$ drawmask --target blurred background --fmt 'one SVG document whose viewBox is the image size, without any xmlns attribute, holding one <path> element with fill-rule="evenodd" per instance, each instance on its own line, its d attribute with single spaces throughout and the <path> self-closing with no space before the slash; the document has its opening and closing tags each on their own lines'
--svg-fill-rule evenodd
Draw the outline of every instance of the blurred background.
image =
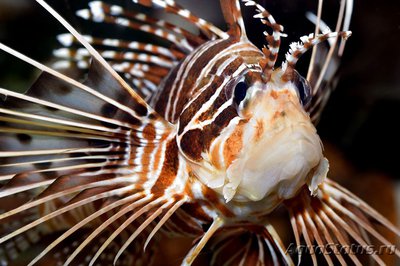
<svg viewBox="0 0 400 266">
<path fill-rule="evenodd" d="M 400 210 L 400 48 L 400 2 L 396 0 L 377 1 L 371 0 L 355 1 L 353 17 L 350 28 L 354 32 L 347 44 L 338 75 L 340 80 L 325 109 L 318 125 L 318 130 L 326 148 L 326 152 L 331 164 L 331 175 L 350 188 L 394 221 L 396 217 L 396 210 Z M 57 46 L 55 34 L 65 32 L 62 27 L 32 0 L 0 0 L 0 41 L 42 62 L 50 60 L 52 50 Z M 314 32 L 313 25 L 305 19 L 305 11 L 316 11 L 317 1 L 294 0 L 259 0 L 274 16 L 276 20 L 285 26 L 285 31 L 289 36 L 282 44 L 282 54 L 286 52 L 289 42 L 298 40 L 300 36 Z M 39 73 L 26 64 L 0 52 L 0 87 L 24 92 Z M 214 0 L 179 1 L 195 13 L 219 25 L 223 22 L 218 1 Z M 49 0 L 48 2 L 73 23 L 80 24 L 72 14 L 77 6 L 85 6 L 87 1 L 75 0 Z M 260 46 L 264 41 L 262 36 L 263 26 L 257 21 L 252 19 L 253 9 L 248 7 L 245 18 L 251 40 Z M 328 25 L 334 28 L 339 1 L 325 1 L 322 17 Z M 305 68 L 308 58 L 303 58 L 300 64 L 300 69 Z"/>
</svg>

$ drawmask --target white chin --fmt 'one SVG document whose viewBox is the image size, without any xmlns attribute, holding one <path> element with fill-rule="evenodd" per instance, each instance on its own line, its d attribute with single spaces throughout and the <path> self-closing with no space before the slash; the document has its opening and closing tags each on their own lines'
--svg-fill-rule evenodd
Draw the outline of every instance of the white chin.
<svg viewBox="0 0 400 266">
<path fill-rule="evenodd" d="M 325 177 L 327 172 L 327 161 L 323 158 L 321 143 L 314 127 L 304 124 L 299 124 L 288 127 L 272 136 L 267 136 L 256 142 L 249 141 L 240 157 L 233 162 L 228 169 L 227 174 L 228 183 L 223 187 L 223 194 L 226 200 L 236 199 L 242 201 L 246 199 L 252 201 L 257 201 L 271 197 L 271 201 L 279 201 L 293 197 L 302 186 L 309 184 L 311 190 L 315 190 Z"/>
</svg>

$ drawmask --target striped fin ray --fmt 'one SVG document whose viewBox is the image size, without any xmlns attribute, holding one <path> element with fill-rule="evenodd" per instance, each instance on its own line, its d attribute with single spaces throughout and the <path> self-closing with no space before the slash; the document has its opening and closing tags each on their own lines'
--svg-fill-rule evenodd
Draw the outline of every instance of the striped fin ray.
<svg viewBox="0 0 400 266">
<path fill-rule="evenodd" d="M 125 240 L 123 245 L 121 245 L 119 252 L 115 252 L 117 255 L 113 261 L 116 262 L 122 253 L 137 236 L 158 216 L 162 213 L 164 209 L 175 211 L 173 207 L 169 208 L 178 198 L 172 198 L 167 200 L 166 198 L 154 198 L 154 196 L 143 196 L 146 194 L 139 193 L 128 196 L 119 200 L 114 201 L 89 215 L 76 223 L 64 233 L 61 235 L 36 257 L 30 264 L 33 264 L 40 259 L 57 246 L 63 243 L 68 237 L 103 215 L 115 209 L 119 209 L 103 221 L 86 237 L 68 258 L 65 263 L 67 265 L 71 263 L 86 247 L 93 243 L 94 239 L 103 235 L 104 232 L 108 232 L 113 226 L 117 230 L 111 230 L 112 234 L 101 240 L 101 246 L 97 248 L 96 252 L 91 258 L 89 265 L 93 265 L 107 248 L 114 242 L 117 237 L 121 236 L 124 231 L 128 229 L 136 219 L 145 214 L 150 212 L 150 216 L 145 221 L 134 226 L 129 238 Z M 123 221 L 119 222 L 120 217 L 125 217 Z M 179 203 L 181 204 L 187 200 L 185 199 Z M 151 212 L 154 208 L 156 212 Z"/>
<path fill-rule="evenodd" d="M 102 38 L 94 36 L 84 36 L 87 41 L 99 50 L 101 55 L 110 63 L 112 67 L 124 77 L 142 97 L 148 100 L 160 84 L 160 80 L 166 76 L 165 71 L 158 71 L 161 67 L 169 71 L 189 52 L 209 39 L 206 35 L 200 36 L 165 21 L 153 18 L 149 15 L 133 11 L 128 11 L 122 7 L 108 4 L 104 1 L 94 1 L 89 3 L 89 9 L 78 10 L 77 15 L 86 20 L 96 23 L 105 23 L 119 28 L 139 30 L 150 36 L 155 36 L 167 41 L 161 44 L 142 43 L 136 40 L 124 40 L 112 38 Z M 71 34 L 61 34 L 58 39 L 65 48 L 56 50 L 54 54 L 62 59 L 53 65 L 61 70 L 71 66 L 71 59 L 80 69 L 87 69 L 89 65 L 90 53 L 75 46 L 79 43 Z M 180 7 L 172 1 L 155 1 L 157 6 L 162 7 L 165 12 L 177 15 L 192 23 L 201 30 L 210 29 L 224 35 L 221 31 L 207 22 L 196 17 L 187 10 Z M 134 66 L 138 64 L 146 64 L 145 68 L 138 69 Z M 141 2 L 137 4 L 147 4 Z M 212 38 L 216 38 L 214 33 Z"/>
<path fill-rule="evenodd" d="M 163 39 L 179 48 L 182 52 L 188 53 L 193 50 L 193 46 L 188 41 L 184 35 L 182 35 L 183 31 L 165 22 L 164 23 L 154 24 L 158 20 L 150 20 L 145 14 L 135 15 L 133 12 L 129 13 L 119 6 L 109 6 L 99 1 L 89 3 L 90 8 L 77 11 L 77 16 L 96 23 L 105 23 L 143 32 L 157 37 Z M 142 21 L 150 23 L 148 24 L 143 24 Z"/>
<path fill-rule="evenodd" d="M 177 15 L 186 20 L 198 28 L 201 32 L 205 34 L 209 40 L 220 38 L 224 38 L 222 39 L 228 38 L 229 35 L 217 27 L 210 23 L 196 16 L 188 10 L 182 7 L 172 0 L 133 0 L 134 3 L 140 4 L 144 6 L 151 7 L 157 7 L 162 8 L 165 12 Z"/>
<path fill-rule="evenodd" d="M 311 48 L 316 45 L 330 38 L 335 38 L 340 37 L 346 39 L 351 36 L 351 32 L 328 32 L 328 33 L 316 35 L 312 34 L 305 36 L 301 37 L 302 43 L 293 42 L 290 46 L 289 52 L 286 55 L 286 61 L 282 65 L 283 70 L 286 72 L 282 75 L 282 79 L 287 81 L 293 79 L 294 72 L 296 64 L 300 57 Z"/>
<path fill-rule="evenodd" d="M 162 59 L 152 55 L 144 54 L 139 54 L 131 52 L 123 53 L 116 53 L 113 51 L 99 51 L 115 70 L 126 78 L 134 87 L 139 94 L 141 96 L 146 100 L 148 100 L 152 94 L 156 91 L 163 78 L 167 75 L 170 69 L 174 64 L 174 62 L 167 59 Z M 81 69 L 87 69 L 89 66 L 90 57 L 84 49 L 73 50 L 71 49 L 62 48 L 56 52 L 60 58 L 76 61 L 76 66 Z M 71 67 L 71 62 L 66 61 L 68 64 L 62 64 L 68 67 Z M 54 65 L 60 65 L 61 60 Z"/>
<path fill-rule="evenodd" d="M 36 82 L 32 87 L 25 98 L 37 98 L 43 101 L 52 102 L 61 106 L 87 113 L 104 114 L 108 118 L 112 116 L 123 121 L 132 128 L 136 124 L 141 124 L 140 120 L 144 119 L 143 122 L 150 122 L 153 120 L 160 119 L 160 123 L 167 123 L 157 114 L 135 93 L 130 89 L 126 89 L 127 84 L 121 80 L 115 80 L 114 77 L 115 72 L 110 73 L 103 67 L 103 63 L 99 63 L 95 60 L 93 60 L 92 66 L 85 84 L 79 82 L 47 67 L 21 54 L 2 44 L 0 48 L 1 49 L 23 60 L 45 72 Z M 101 106 L 107 109 L 112 108 L 113 112 L 100 111 Z M 13 94 L 5 90 L 1 90 L 2 94 L 6 96 Z M 55 88 L 49 93 L 44 93 L 43 91 L 50 87 Z M 72 99 L 80 99 L 81 101 L 75 101 Z M 59 100 L 62 94 L 63 100 Z M 127 101 L 125 106 L 124 101 Z M 94 86 L 96 90 L 92 89 Z M 95 105 L 100 104 L 100 106 Z"/>
<path fill-rule="evenodd" d="M 107 220 L 110 226 L 105 231 L 114 226 L 125 232 L 131 224 L 117 226 L 123 216 L 130 221 L 141 216 L 152 217 L 145 225 L 133 230 L 138 234 L 164 212 L 169 218 L 177 208 L 183 204 L 178 195 L 183 192 L 187 176 L 185 162 L 179 158 L 174 136 L 174 128 L 156 113 L 116 73 L 82 36 L 71 28 L 69 24 L 42 1 L 37 1 L 71 31 L 74 37 L 87 48 L 92 59 L 86 79 L 83 83 L 78 76 L 69 77 L 46 66 L 0 43 L 1 49 L 38 68 L 43 72 L 27 93 L 22 94 L 0 89 L 0 94 L 5 97 L 0 103 L 0 178 L 4 184 L 0 190 L 1 203 L 5 202 L 18 193 L 22 192 L 30 198 L 0 214 L 0 221 L 31 213 L 39 214 L 37 218 L 25 221 L 11 232 L 2 232 L 0 243 L 6 243 L 42 226 L 53 232 L 65 230 L 56 241 L 49 245 L 32 263 L 38 260 L 60 243 L 62 247 L 69 236 L 81 230 L 96 229 L 97 220 L 112 215 Z M 82 242 L 78 253 L 69 254 L 71 261 L 84 247 Z M 119 255 L 128 247 L 122 243 Z M 114 216 L 122 210 L 128 210 L 118 217 Z M 177 197 L 175 201 L 160 202 Z M 108 244 L 101 249 L 107 252 Z M 86 243 L 89 249 L 94 243 Z M 117 238 L 108 241 L 114 243 Z M 166 157 L 171 154 L 172 159 Z"/>
<path fill-rule="evenodd" d="M 115 217 L 116 214 L 121 216 L 133 210 L 135 207 L 140 206 L 150 201 L 150 197 L 145 195 L 139 192 L 140 193 L 133 194 L 118 200 L 112 202 L 108 204 L 103 204 L 102 208 L 97 210 L 78 222 L 72 226 L 62 234 L 42 251 L 31 263 L 32 264 L 38 261 L 58 245 L 63 243 L 68 237 L 89 224 L 100 217 L 105 214 L 116 209 L 117 208 L 121 208 L 115 215 L 111 214 L 111 217 Z M 102 222 L 99 226 L 95 227 L 93 231 L 83 240 L 75 250 L 68 258 L 67 260 L 70 261 L 80 253 L 84 247 L 88 245 L 93 238 L 99 235 L 107 226 L 103 225 L 110 225 L 112 220 L 106 218 L 106 223 Z"/>
<path fill-rule="evenodd" d="M 309 110 L 312 119 L 314 123 L 318 122 L 321 113 L 326 104 L 331 92 L 336 85 L 338 79 L 333 76 L 337 73 L 340 59 L 343 54 L 343 50 L 346 43 L 346 39 L 341 39 L 337 38 L 329 40 L 329 45 L 325 46 L 316 46 L 313 48 L 312 55 L 307 75 L 307 79 L 310 83 L 312 87 L 312 92 L 313 98 Z M 353 9 L 353 1 L 349 0 L 340 1 L 339 11 L 334 31 L 348 31 Z M 321 18 L 323 1 L 319 1 L 317 15 L 308 12 L 306 15 L 309 20 L 315 25 L 315 34 L 330 32 L 330 28 Z"/>
<path fill-rule="evenodd" d="M 40 213 L 39 216 L 34 216 L 27 221 L 28 213 L 21 214 L 21 217 L 25 217 L 22 221 L 26 224 L 9 232 L 1 237 L 0 241 L 6 248 L 11 241 L 20 241 L 21 237 L 27 238 L 28 237 L 39 233 L 44 239 L 46 234 L 63 230 L 80 220 L 87 215 L 99 206 L 87 206 L 92 203 L 97 202 L 108 195 L 122 195 L 123 190 L 127 191 L 133 188 L 128 188 L 120 187 L 119 189 L 116 181 L 115 184 L 111 186 L 110 185 L 97 188 L 97 193 L 88 189 L 74 196 L 70 200 L 66 199 L 60 200 L 59 203 L 52 201 L 46 201 L 46 205 L 41 206 L 39 210 L 31 209 L 34 213 Z M 4 216 L 11 212 L 8 212 L 1 215 L 1 221 L 4 221 Z M 64 248 L 68 246 L 68 243 L 63 243 Z M 65 212 L 70 210 L 74 210 L 74 212 L 66 213 Z M 17 219 L 17 216 L 13 215 L 13 219 Z M 42 245 L 40 242 L 35 245 Z M 55 256 L 60 252 L 55 252 Z M 64 196 L 69 193 L 63 193 Z"/>
<path fill-rule="evenodd" d="M 158 35 L 157 30 L 166 30 L 176 35 L 178 40 L 173 40 L 176 38 L 169 39 L 168 35 L 161 36 L 166 39 L 173 42 L 176 46 L 188 49 L 192 49 L 200 45 L 205 42 L 205 39 L 192 33 L 185 29 L 177 26 L 167 21 L 159 19 L 153 18 L 143 13 L 137 12 L 130 10 L 124 9 L 123 7 L 114 5 L 112 6 L 100 1 L 94 1 L 89 4 L 92 14 L 96 14 L 97 11 L 101 15 L 105 14 L 105 21 L 108 15 L 121 17 L 129 19 L 132 24 L 135 21 L 139 21 L 141 26 L 140 25 L 139 29 L 145 31 L 154 35 Z M 148 25 L 150 28 L 143 27 L 142 25 Z M 181 36 L 185 38 L 182 39 L 178 38 Z M 177 44 L 176 41 L 180 41 Z"/>
<path fill-rule="evenodd" d="M 253 17 L 260 19 L 262 23 L 268 26 L 272 29 L 272 34 L 270 34 L 266 31 L 263 33 L 266 37 L 268 43 L 268 47 L 264 47 L 262 50 L 265 56 L 265 59 L 261 60 L 260 64 L 263 70 L 264 78 L 263 76 L 264 82 L 268 82 L 275 65 L 278 55 L 280 47 L 281 41 L 281 37 L 285 37 L 287 35 L 282 33 L 284 29 L 283 26 L 277 23 L 274 18 L 265 8 L 253 1 L 249 0 L 242 0 L 246 6 L 254 6 L 258 13 Z"/>
<path fill-rule="evenodd" d="M 142 80 L 153 83 L 156 87 L 160 84 L 162 79 L 167 75 L 169 71 L 175 64 L 175 62 L 168 59 L 160 58 L 153 55 L 130 52 L 118 53 L 111 51 L 99 51 L 102 56 L 107 59 L 112 68 L 123 75 L 128 75 L 137 80 Z M 81 69 L 88 69 L 89 66 L 90 56 L 85 49 L 77 49 L 77 50 L 62 48 L 62 49 L 55 51 L 61 59 L 73 60 L 77 63 L 77 67 Z M 140 87 L 138 87 L 139 94 L 143 92 Z M 71 64 L 69 63 L 64 66 L 71 66 Z M 60 64 L 58 61 L 55 65 Z"/>
<path fill-rule="evenodd" d="M 84 241 L 90 232 L 90 229 L 84 228 L 78 234 L 74 234 L 73 239 L 72 237 L 67 239 L 59 245 L 50 253 L 45 255 L 36 265 L 46 265 L 44 264 L 52 265 L 66 261 L 67 259 L 73 252 L 80 242 Z M 153 247 L 145 254 L 143 254 L 142 246 L 143 244 L 143 239 L 138 239 L 133 245 L 129 247 L 129 252 L 125 252 L 115 265 L 126 266 L 138 264 L 139 265 L 151 265 L 153 260 L 155 251 Z M 115 254 L 123 244 L 127 236 L 121 235 L 103 252 L 96 262 L 95 266 L 108 265 L 113 265 L 114 258 Z M 90 260 L 96 252 L 99 247 L 97 243 L 82 251 L 76 259 L 78 261 L 83 265 L 87 265 Z M 34 249 L 23 254 L 25 258 L 23 265 L 28 265 L 30 259 L 36 255 L 37 255 L 37 251 Z M 45 247 L 46 243 L 37 243 L 36 249 Z M 100 236 L 100 240 L 105 240 L 105 234 Z"/>
<path fill-rule="evenodd" d="M 230 37 L 246 40 L 247 38 L 244 22 L 241 11 L 240 4 L 239 0 L 221 0 L 220 2 L 225 21 L 227 23 L 228 27 L 228 33 Z"/>
<path fill-rule="evenodd" d="M 123 49 L 127 51 L 137 51 L 143 53 L 147 53 L 157 55 L 157 56 L 169 58 L 173 60 L 180 60 L 185 57 L 184 53 L 173 47 L 166 47 L 154 44 L 147 43 L 135 41 L 131 41 L 120 39 L 94 37 L 89 35 L 82 35 L 90 44 L 94 46 L 98 46 L 107 47 L 111 49 Z M 72 34 L 68 33 L 64 33 L 57 36 L 58 41 L 65 47 L 71 47 L 80 43 Z"/>
<path fill-rule="evenodd" d="M 248 228 L 227 228 L 216 235 L 209 247 L 212 251 L 211 265 L 290 265 L 294 265 L 290 258 L 278 245 L 270 234 L 267 228 L 258 227 Z"/>
<path fill-rule="evenodd" d="M 10 97 L 4 104 L 7 110 L 17 109 L 17 111 L 7 113 L 20 115 L 26 119 L 18 119 L 11 117 L 2 117 L 6 126 L 1 129 L 3 135 L 1 157 L 5 158 L 3 164 L 9 167 L 2 167 L 2 175 L 16 174 L 9 183 L 10 188 L 6 185 L 1 190 L 7 190 L 16 185 L 22 186 L 17 180 L 29 181 L 28 175 L 32 178 L 27 188 L 34 188 L 36 182 L 39 186 L 46 185 L 59 175 L 64 175 L 90 168 L 112 166 L 122 166 L 128 164 L 126 156 L 118 156 L 118 153 L 129 154 L 128 150 L 136 151 L 128 145 L 141 145 L 143 141 L 137 135 L 135 143 L 134 136 L 130 132 L 134 130 L 130 115 L 121 115 L 116 121 L 125 120 L 125 134 L 113 133 L 107 135 L 100 131 L 83 129 L 78 127 L 56 125 L 55 121 L 63 120 L 63 116 L 56 118 L 51 114 L 55 111 L 44 108 L 39 104 L 48 102 L 51 107 L 60 107 L 66 110 L 77 110 L 87 108 L 80 113 L 87 114 L 96 113 L 101 110 L 90 109 L 91 99 L 87 94 L 87 104 L 84 100 L 85 95 L 79 93 L 69 97 L 58 97 L 47 92 L 41 101 L 36 100 L 44 93 L 40 91 L 46 89 L 55 91 L 59 88 L 68 90 L 65 84 L 61 84 L 53 77 L 44 73 L 32 87 L 31 91 L 26 95 L 21 95 L 3 90 L 2 92 Z M 36 105 L 33 109 L 41 113 L 38 118 L 52 117 L 52 122 L 49 126 L 47 121 L 41 124 L 34 120 L 30 121 L 25 118 L 37 118 L 24 115 L 18 108 L 27 108 L 25 101 L 30 101 L 29 106 Z M 20 173 L 21 162 L 26 167 L 30 161 L 36 169 Z M 75 157 L 87 157 L 79 164 Z M 81 107 L 76 99 L 81 99 L 86 107 Z M 56 155 L 50 161 L 42 156 L 47 156 Z M 72 123 L 82 124 L 82 121 L 76 120 Z M 90 78 L 90 74 L 87 82 L 94 83 Z M 102 156 L 104 158 L 93 157 L 93 155 Z M 106 116 L 111 114 L 109 108 Z M 73 117 L 66 117 L 68 121 Z M 40 169 L 43 164 L 45 169 Z M 58 98 L 64 98 L 64 101 Z"/>
<path fill-rule="evenodd" d="M 305 190 L 294 200 L 298 202 L 290 201 L 292 205 L 289 209 L 293 228 L 295 233 L 297 246 L 299 247 L 301 234 L 303 236 L 311 255 L 313 265 L 317 265 L 316 247 L 321 251 L 328 265 L 336 265 L 337 261 L 342 264 L 346 264 L 346 255 L 356 265 L 363 265 L 359 257 L 349 250 L 346 250 L 345 254 L 340 251 L 340 249 L 348 249 L 353 245 L 349 238 L 357 244 L 359 249 L 361 248 L 370 254 L 372 259 L 379 265 L 385 265 L 380 252 L 386 252 L 400 257 L 400 250 L 373 227 L 369 221 L 376 221 L 394 234 L 400 237 L 400 231 L 389 221 L 375 211 L 360 199 L 331 180 L 327 180 L 327 182 L 322 185 L 321 190 L 316 197 L 310 198 Z M 377 252 L 376 247 L 371 241 L 370 236 L 376 240 L 386 248 L 386 250 L 381 249 Z M 328 245 L 332 252 L 324 252 Z M 301 257 L 300 249 L 299 252 L 299 262 Z"/>
<path fill-rule="evenodd" d="M 175 65 L 173 61 L 169 59 L 147 54 L 132 52 L 117 52 L 110 50 L 102 50 L 98 49 L 98 51 L 113 67 L 116 71 L 124 73 L 128 72 L 120 69 L 116 63 L 121 62 L 140 62 L 153 65 L 156 67 L 162 67 L 166 69 L 170 69 Z M 83 49 L 67 49 L 63 49 L 55 50 L 55 55 L 62 59 L 71 59 L 74 61 L 80 62 L 80 61 L 89 63 L 90 55 L 87 50 Z"/>
</svg>

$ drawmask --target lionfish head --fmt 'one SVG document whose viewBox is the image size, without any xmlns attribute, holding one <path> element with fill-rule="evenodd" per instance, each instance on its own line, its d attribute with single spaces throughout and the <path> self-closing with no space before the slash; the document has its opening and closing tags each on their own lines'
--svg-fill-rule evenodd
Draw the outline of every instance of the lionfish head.
<svg viewBox="0 0 400 266">
<path fill-rule="evenodd" d="M 312 192 L 326 175 L 328 166 L 327 161 L 323 158 L 321 142 L 314 126 L 304 108 L 309 99 L 310 89 L 308 82 L 295 71 L 293 80 L 284 80 L 282 68 L 273 71 L 268 82 L 264 81 L 260 70 L 250 68 L 228 82 L 224 87 L 224 104 L 209 106 L 216 109 L 211 113 L 218 113 L 218 109 L 227 104 L 235 116 L 220 131 L 206 132 L 212 140 L 201 155 L 201 159 L 191 158 L 196 175 L 203 182 L 223 195 L 227 201 L 233 200 L 244 201 L 257 201 L 264 200 L 275 204 L 282 199 L 292 198 L 303 185 L 308 184 Z M 204 121 L 200 118 L 197 123 L 193 124 L 191 129 L 201 128 Z M 211 123 L 219 123 L 217 119 Z M 186 155 L 190 158 L 191 152 Z"/>
<path fill-rule="evenodd" d="M 284 200 L 294 197 L 303 186 L 307 185 L 313 194 L 328 173 L 328 161 L 324 158 L 322 145 L 313 123 L 305 109 L 310 103 L 312 91 L 308 81 L 295 70 L 295 65 L 300 56 L 312 46 L 331 37 L 347 37 L 350 33 L 329 33 L 315 36 L 311 35 L 302 38 L 303 44 L 293 43 L 281 67 L 274 68 L 278 53 L 283 29 L 266 10 L 252 1 L 244 1 L 249 5 L 255 5 L 259 12 L 255 17 L 261 18 L 263 23 L 269 25 L 273 30 L 272 34 L 265 33 L 269 45 L 260 50 L 248 41 L 241 16 L 225 19 L 232 22 L 229 33 L 232 45 L 242 49 L 232 49 L 230 55 L 217 60 L 212 68 L 219 69 L 219 74 L 204 77 L 203 84 L 211 80 L 220 85 L 210 89 L 208 93 L 213 93 L 214 101 L 202 101 L 198 99 L 205 96 L 203 91 L 195 93 L 183 111 L 178 125 L 179 131 L 177 140 L 183 154 L 190 162 L 195 176 L 203 183 L 223 196 L 227 202 L 262 202 L 263 213 L 268 213 Z M 188 124 L 187 112 L 191 116 Z M 254 49 L 259 52 L 254 55 Z M 204 141 L 194 141 L 200 138 Z"/>
</svg>

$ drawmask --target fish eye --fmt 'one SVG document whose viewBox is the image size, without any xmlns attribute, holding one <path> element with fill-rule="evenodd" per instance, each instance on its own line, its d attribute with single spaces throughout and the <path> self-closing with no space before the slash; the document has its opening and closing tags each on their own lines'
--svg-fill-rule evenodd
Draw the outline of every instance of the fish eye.
<svg viewBox="0 0 400 266">
<path fill-rule="evenodd" d="M 234 100 L 237 105 L 241 105 L 239 104 L 245 99 L 247 92 L 247 91 L 249 87 L 247 83 L 243 80 L 237 83 L 234 90 Z"/>
<path fill-rule="evenodd" d="M 302 76 L 298 73 L 296 72 L 295 78 L 294 81 L 295 86 L 296 86 L 300 101 L 303 106 L 308 106 L 311 101 L 312 97 L 311 93 L 312 89 L 310 83 Z"/>
</svg>

